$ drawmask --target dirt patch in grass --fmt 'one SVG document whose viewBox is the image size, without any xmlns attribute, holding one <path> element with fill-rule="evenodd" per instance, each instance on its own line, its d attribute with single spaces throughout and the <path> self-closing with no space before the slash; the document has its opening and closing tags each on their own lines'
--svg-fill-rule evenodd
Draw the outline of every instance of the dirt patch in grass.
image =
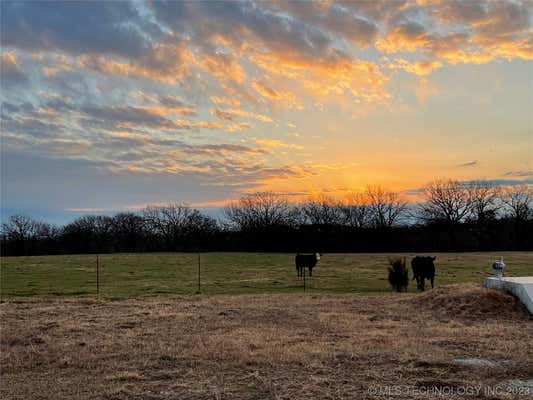
<svg viewBox="0 0 533 400">
<path fill-rule="evenodd" d="M 530 315 L 525 306 L 516 298 L 511 295 L 501 291 L 493 290 L 489 290 L 478 285 L 470 284 L 463 284 L 459 285 L 451 285 L 435 288 L 411 299 L 410 300 L 414 307 L 429 311 L 438 318 L 461 318 L 469 320 L 475 319 L 479 319 L 483 320 L 492 319 L 504 320 L 508 319 L 513 320 L 525 318 L 526 320 Z M 533 318 L 528 318 L 533 322 Z"/>
<path fill-rule="evenodd" d="M 533 325 L 530 317 L 509 296 L 468 285 L 454 285 L 423 294 L 390 294 L 377 296 L 321 295 L 268 295 L 165 297 L 110 301 L 94 299 L 5 302 L 0 305 L 2 327 L 0 346 L 0 397 L 8 399 L 64 399 L 69 398 L 92 399 L 364 399 L 391 398 L 377 392 L 401 388 L 402 394 L 393 397 L 399 399 L 428 398 L 427 391 L 458 390 L 467 386 L 490 387 L 506 382 L 526 381 L 533 376 Z M 507 361 L 497 368 L 459 365 L 453 361 L 461 358 L 475 358 Z M 486 318 L 482 318 L 485 308 L 484 301 L 506 311 L 505 319 L 488 307 Z M 504 393 L 491 398 L 517 398 Z M 482 393 L 467 398 L 488 398 Z"/>
</svg>

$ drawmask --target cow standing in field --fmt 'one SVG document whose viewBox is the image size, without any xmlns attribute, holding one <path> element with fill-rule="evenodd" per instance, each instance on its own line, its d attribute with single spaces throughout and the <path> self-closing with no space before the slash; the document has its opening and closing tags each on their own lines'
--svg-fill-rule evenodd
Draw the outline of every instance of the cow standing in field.
<svg viewBox="0 0 533 400">
<path fill-rule="evenodd" d="M 298 277 L 303 276 L 304 272 L 304 268 L 308 268 L 309 272 L 309 276 L 312 276 L 312 271 L 315 266 L 320 259 L 321 254 L 317 253 L 309 255 L 301 254 L 298 253 L 295 258 L 295 262 L 297 274 Z"/>
<path fill-rule="evenodd" d="M 413 280 L 417 280 L 417 286 L 419 290 L 424 291 L 425 289 L 425 280 L 428 279 L 431 281 L 431 287 L 434 288 L 435 266 L 434 261 L 437 257 L 425 256 L 416 256 L 412 259 L 411 264 L 413 272 Z"/>
</svg>

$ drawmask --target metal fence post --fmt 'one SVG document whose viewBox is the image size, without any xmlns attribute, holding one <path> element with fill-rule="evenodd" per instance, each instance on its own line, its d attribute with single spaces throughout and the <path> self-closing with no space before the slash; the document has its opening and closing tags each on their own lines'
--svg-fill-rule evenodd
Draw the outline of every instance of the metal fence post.
<svg viewBox="0 0 533 400">
<path fill-rule="evenodd" d="M 99 257 L 100 256 L 96 255 L 96 286 L 97 294 L 99 294 Z"/>
<path fill-rule="evenodd" d="M 198 253 L 198 292 L 200 295 L 201 291 L 201 255 L 202 254 Z"/>
</svg>

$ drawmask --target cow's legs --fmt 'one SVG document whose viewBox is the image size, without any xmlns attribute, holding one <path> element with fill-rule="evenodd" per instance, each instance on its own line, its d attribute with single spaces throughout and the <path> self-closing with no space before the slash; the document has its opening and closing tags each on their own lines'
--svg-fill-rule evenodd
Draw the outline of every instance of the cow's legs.
<svg viewBox="0 0 533 400">
<path fill-rule="evenodd" d="M 431 286 L 433 290 L 434 287 L 434 276 L 432 276 L 431 279 Z"/>
</svg>

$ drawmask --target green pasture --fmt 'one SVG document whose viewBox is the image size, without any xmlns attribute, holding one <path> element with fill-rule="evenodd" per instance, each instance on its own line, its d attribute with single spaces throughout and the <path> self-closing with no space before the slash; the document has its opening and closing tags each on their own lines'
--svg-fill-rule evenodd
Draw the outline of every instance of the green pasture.
<svg viewBox="0 0 533 400">
<path fill-rule="evenodd" d="M 198 255 L 193 253 L 147 253 L 143 254 L 108 254 L 99 256 L 100 270 L 100 295 L 108 297 L 127 297 L 149 295 L 176 294 L 183 295 L 196 293 L 198 289 Z M 92 296 L 96 294 L 96 255 L 64 255 L 60 256 L 1 257 L 0 286 L 2 298 L 70 296 Z M 208 294 L 273 293 L 303 291 L 303 279 L 297 278 L 294 266 L 294 254 L 266 253 L 201 253 L 201 293 Z M 387 280 L 388 257 L 405 256 L 409 261 L 412 254 L 324 254 L 314 272 L 313 277 L 305 279 L 307 291 L 321 293 L 362 293 L 390 291 Z M 491 262 L 503 255 L 507 267 L 506 274 L 510 276 L 533 275 L 533 252 L 506 252 L 502 253 L 436 253 L 437 285 L 465 282 L 481 283 L 485 277 L 491 274 Z M 416 288 L 411 280 L 409 290 L 413 292 Z"/>
</svg>

